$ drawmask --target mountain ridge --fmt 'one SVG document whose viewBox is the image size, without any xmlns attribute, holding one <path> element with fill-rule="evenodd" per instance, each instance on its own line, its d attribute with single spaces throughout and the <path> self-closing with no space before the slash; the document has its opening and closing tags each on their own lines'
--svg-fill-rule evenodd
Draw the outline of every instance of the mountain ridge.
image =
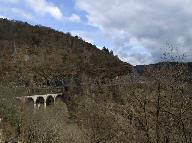
<svg viewBox="0 0 192 143">
<path fill-rule="evenodd" d="M 84 74 L 90 77 L 103 79 L 106 78 L 114 78 L 114 77 L 128 74 L 132 72 L 132 65 L 121 61 L 118 57 L 113 55 L 113 53 L 98 49 L 96 46 L 84 41 L 80 37 L 76 36 L 71 36 L 70 33 L 65 33 L 57 31 L 48 27 L 41 26 L 39 25 L 33 26 L 25 22 L 18 21 L 14 20 L 0 19 L 0 45 L 1 49 L 0 58 L 1 71 L 0 78 L 1 80 L 16 81 L 23 81 L 31 83 L 35 82 L 35 83 L 50 79 L 61 78 L 65 76 L 72 76 L 76 75 L 81 76 Z"/>
</svg>

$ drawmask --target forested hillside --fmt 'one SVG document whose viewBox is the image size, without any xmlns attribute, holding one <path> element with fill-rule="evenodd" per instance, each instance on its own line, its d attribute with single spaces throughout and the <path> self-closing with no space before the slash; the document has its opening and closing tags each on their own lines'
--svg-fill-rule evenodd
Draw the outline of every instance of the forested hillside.
<svg viewBox="0 0 192 143">
<path fill-rule="evenodd" d="M 50 28 L 37 25 L 36 26 L 32 26 L 27 23 L 16 21 L 11 21 L 4 19 L 0 19 L 0 46 L 1 50 L 0 55 L 0 80 L 16 81 L 22 84 L 30 85 L 28 84 L 42 83 L 39 81 L 46 81 L 46 84 L 50 84 L 49 82 L 57 80 L 58 82 L 69 76 L 77 76 L 79 77 L 84 74 L 87 76 L 97 78 L 112 78 L 121 75 L 125 75 L 131 72 L 132 66 L 119 60 L 118 56 L 115 56 L 105 48 L 104 50 L 99 50 L 96 46 L 86 42 L 77 36 L 73 37 L 70 33 L 65 33 L 56 31 Z"/>
</svg>

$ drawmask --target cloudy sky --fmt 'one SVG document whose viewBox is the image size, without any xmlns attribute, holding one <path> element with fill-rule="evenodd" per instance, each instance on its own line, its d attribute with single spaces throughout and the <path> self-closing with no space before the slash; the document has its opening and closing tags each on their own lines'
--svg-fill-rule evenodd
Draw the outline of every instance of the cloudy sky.
<svg viewBox="0 0 192 143">
<path fill-rule="evenodd" d="M 121 59 L 134 65 L 139 64 L 149 64 L 161 61 L 161 56 L 163 52 L 169 50 L 168 45 L 172 45 L 175 49 L 173 53 L 185 54 L 185 61 L 192 61 L 192 0 L 0 0 L 0 17 L 18 20 L 26 21 L 31 24 L 35 25 L 38 24 L 50 27 L 65 32 L 70 32 L 74 35 L 78 35 L 87 41 L 96 45 L 100 48 L 104 46 L 115 52 Z"/>
</svg>

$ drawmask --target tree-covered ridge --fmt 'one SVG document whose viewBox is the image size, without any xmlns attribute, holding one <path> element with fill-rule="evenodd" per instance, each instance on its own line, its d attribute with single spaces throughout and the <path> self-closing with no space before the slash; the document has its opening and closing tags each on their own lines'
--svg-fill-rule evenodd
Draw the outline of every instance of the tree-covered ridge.
<svg viewBox="0 0 192 143">
<path fill-rule="evenodd" d="M 10 21 L 6 19 L 0 19 L 0 46 L 1 50 L 0 55 L 0 65 L 1 69 L 0 75 L 0 79 L 5 79 L 10 81 L 17 80 L 24 80 L 28 82 L 37 81 L 48 78 L 52 78 L 64 76 L 69 75 L 79 75 L 85 74 L 91 77 L 102 78 L 112 78 L 121 75 L 125 75 L 131 72 L 132 66 L 129 64 L 120 61 L 118 57 L 113 55 L 113 52 L 107 52 L 103 50 L 99 50 L 96 46 L 84 41 L 80 37 L 76 36 L 72 36 L 68 33 L 59 32 L 50 28 L 38 25 L 34 26 L 28 24 L 23 22 L 17 21 Z"/>
</svg>

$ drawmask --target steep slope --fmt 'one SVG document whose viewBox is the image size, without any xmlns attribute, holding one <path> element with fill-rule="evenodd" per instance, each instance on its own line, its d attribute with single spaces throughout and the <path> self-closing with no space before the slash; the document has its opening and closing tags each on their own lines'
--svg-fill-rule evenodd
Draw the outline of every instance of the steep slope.
<svg viewBox="0 0 192 143">
<path fill-rule="evenodd" d="M 13 81 L 19 81 L 25 84 L 35 83 L 44 81 L 49 82 L 49 80 L 55 79 L 60 80 L 70 76 L 80 76 L 85 74 L 90 77 L 99 78 L 112 78 L 121 75 L 125 75 L 131 72 L 132 66 L 119 60 L 118 57 L 114 56 L 114 55 L 98 49 L 96 46 L 86 42 L 77 36 L 73 37 L 69 33 L 65 33 L 59 32 L 47 27 L 39 26 L 32 26 L 27 23 L 16 21 L 11 21 L 4 19 L 0 19 L 0 46 L 1 50 L 0 55 L 0 80 Z"/>
</svg>

